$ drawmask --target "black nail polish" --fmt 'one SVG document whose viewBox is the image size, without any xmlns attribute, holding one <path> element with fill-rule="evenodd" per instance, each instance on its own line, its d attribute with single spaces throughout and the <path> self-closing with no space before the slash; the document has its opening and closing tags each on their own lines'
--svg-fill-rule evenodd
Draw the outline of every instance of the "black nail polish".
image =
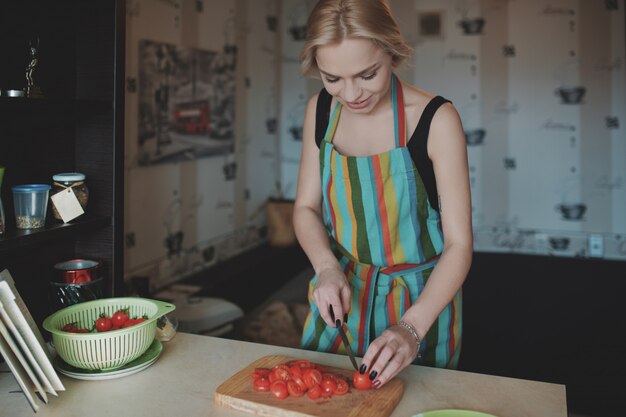
<svg viewBox="0 0 626 417">
<path fill-rule="evenodd" d="M 341 321 L 338 319 L 337 318 L 335 322 L 336 326 L 337 327 L 341 327 Z"/>
<path fill-rule="evenodd" d="M 364 374 L 367 368 L 368 367 L 364 364 L 362 364 L 359 369 L 360 374 Z"/>
<path fill-rule="evenodd" d="M 369 378 L 370 380 L 374 380 L 378 374 L 377 371 L 372 371 L 370 374 Z"/>
<path fill-rule="evenodd" d="M 347 322 L 348 320 L 348 316 L 346 313 L 344 316 L 344 322 Z"/>
</svg>

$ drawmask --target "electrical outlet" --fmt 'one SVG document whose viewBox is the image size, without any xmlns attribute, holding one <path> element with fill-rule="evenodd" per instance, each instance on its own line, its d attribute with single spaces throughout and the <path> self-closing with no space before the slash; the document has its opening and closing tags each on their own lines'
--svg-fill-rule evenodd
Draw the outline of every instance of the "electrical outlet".
<svg viewBox="0 0 626 417">
<path fill-rule="evenodd" d="M 544 253 L 548 252 L 549 248 L 548 243 L 548 235 L 545 233 L 536 233 L 535 236 L 535 246 L 538 253 Z"/>
<path fill-rule="evenodd" d="M 604 251 L 604 244 L 602 235 L 597 234 L 589 235 L 588 241 L 589 249 L 589 256 L 592 257 L 599 257 L 599 258 L 603 257 Z"/>
</svg>

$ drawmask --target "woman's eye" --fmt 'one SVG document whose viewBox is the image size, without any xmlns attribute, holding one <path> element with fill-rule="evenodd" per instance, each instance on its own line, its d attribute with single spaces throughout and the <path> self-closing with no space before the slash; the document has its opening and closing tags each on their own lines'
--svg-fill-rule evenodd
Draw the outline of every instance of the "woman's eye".
<svg viewBox="0 0 626 417">
<path fill-rule="evenodd" d="M 374 78 L 377 74 L 376 72 L 373 73 L 369 75 L 366 75 L 362 76 L 362 79 L 366 80 L 370 80 Z"/>
<path fill-rule="evenodd" d="M 336 83 L 339 79 L 337 78 L 333 78 L 325 77 L 325 81 L 329 83 Z"/>
</svg>

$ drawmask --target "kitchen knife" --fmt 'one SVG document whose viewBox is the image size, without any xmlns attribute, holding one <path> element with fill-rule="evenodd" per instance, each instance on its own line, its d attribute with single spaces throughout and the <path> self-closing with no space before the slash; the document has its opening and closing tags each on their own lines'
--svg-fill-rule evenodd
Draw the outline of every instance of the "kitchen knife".
<svg viewBox="0 0 626 417">
<path fill-rule="evenodd" d="M 340 335 L 345 348 L 349 358 L 355 370 L 359 369 L 355 358 L 349 342 L 345 332 L 343 328 L 343 324 L 338 318 L 336 321 L 337 329 Z"/>
</svg>

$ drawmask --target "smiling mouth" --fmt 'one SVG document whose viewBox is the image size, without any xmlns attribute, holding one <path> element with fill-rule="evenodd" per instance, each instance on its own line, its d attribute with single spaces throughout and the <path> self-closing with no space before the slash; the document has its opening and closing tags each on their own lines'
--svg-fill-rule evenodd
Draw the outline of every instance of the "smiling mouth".
<svg viewBox="0 0 626 417">
<path fill-rule="evenodd" d="M 368 103 L 369 99 L 369 98 L 356 102 L 346 102 L 346 103 L 350 108 L 354 109 L 358 109 L 366 107 Z"/>
</svg>

